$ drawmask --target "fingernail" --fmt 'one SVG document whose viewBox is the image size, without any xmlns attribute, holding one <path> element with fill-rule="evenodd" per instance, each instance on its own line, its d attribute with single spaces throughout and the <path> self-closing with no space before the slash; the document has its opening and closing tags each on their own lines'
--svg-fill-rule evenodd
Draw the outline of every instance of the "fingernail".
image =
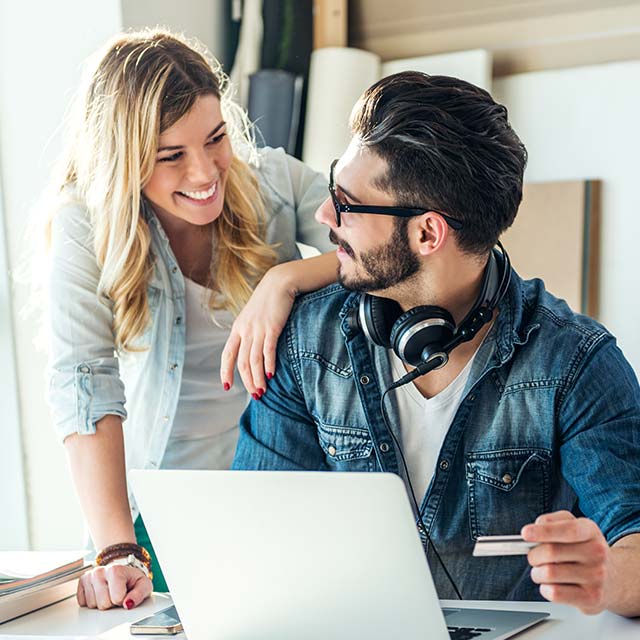
<svg viewBox="0 0 640 640">
<path fill-rule="evenodd" d="M 125 601 L 124 605 L 127 610 L 128 610 L 132 609 L 135 605 L 135 602 L 131 599 L 129 599 Z"/>
<path fill-rule="evenodd" d="M 255 400 L 259 400 L 260 398 L 260 397 L 257 393 L 253 393 L 251 394 L 253 399 Z"/>
<path fill-rule="evenodd" d="M 258 391 L 259 396 L 262 397 L 263 394 L 264 396 L 265 390 L 263 388 L 259 388 Z"/>
<path fill-rule="evenodd" d="M 223 385 L 224 390 L 227 391 L 230 389 L 230 384 L 227 382 L 226 381 Z"/>
<path fill-rule="evenodd" d="M 273 378 L 274 374 L 270 372 L 267 372 L 267 378 L 269 379 Z"/>
</svg>

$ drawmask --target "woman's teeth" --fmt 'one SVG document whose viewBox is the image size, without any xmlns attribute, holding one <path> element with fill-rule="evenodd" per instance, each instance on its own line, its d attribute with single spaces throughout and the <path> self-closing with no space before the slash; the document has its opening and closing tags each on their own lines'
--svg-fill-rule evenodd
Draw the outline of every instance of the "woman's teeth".
<svg viewBox="0 0 640 640">
<path fill-rule="evenodd" d="M 199 200 L 204 200 L 210 198 L 216 191 L 217 186 L 217 182 L 215 182 L 208 191 L 186 191 L 178 192 L 183 195 L 192 199 Z"/>
</svg>

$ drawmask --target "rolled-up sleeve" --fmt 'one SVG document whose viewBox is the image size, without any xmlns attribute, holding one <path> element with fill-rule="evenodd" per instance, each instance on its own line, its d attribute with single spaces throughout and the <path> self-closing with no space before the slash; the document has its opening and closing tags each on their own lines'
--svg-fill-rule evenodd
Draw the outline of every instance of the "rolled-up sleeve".
<svg viewBox="0 0 640 640">
<path fill-rule="evenodd" d="M 587 354 L 582 366 L 576 370 L 574 380 L 560 408 L 562 473 L 577 494 L 581 513 L 597 522 L 610 545 L 630 533 L 640 533 L 640 391 L 635 374 L 612 337 L 604 336 Z"/>
<path fill-rule="evenodd" d="M 116 415 L 126 419 L 124 386 L 120 378 L 118 361 L 114 351 L 112 306 L 98 299 L 97 290 L 100 273 L 94 253 L 91 229 L 87 212 L 77 203 L 66 203 L 59 208 L 53 218 L 48 270 L 47 295 L 49 354 L 48 383 L 48 397 L 54 426 L 61 442 L 72 433 L 89 434 L 95 433 L 97 422 L 106 415 Z"/>
</svg>

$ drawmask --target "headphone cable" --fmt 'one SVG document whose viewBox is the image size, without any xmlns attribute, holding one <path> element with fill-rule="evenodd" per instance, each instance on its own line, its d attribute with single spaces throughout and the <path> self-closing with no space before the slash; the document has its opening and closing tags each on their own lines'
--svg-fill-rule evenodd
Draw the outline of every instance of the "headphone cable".
<svg viewBox="0 0 640 640">
<path fill-rule="evenodd" d="M 438 561 L 454 590 L 459 600 L 463 599 L 461 593 L 447 568 L 426 528 L 422 522 L 420 514 L 420 510 L 412 484 L 407 464 L 403 453 L 399 443 L 389 424 L 384 404 L 384 400 L 387 394 L 393 389 L 400 385 L 387 388 L 381 397 L 380 406 L 385 426 L 394 443 L 396 449 L 399 453 L 407 480 L 410 495 L 416 511 L 417 519 L 416 525 L 421 535 L 421 542 L 428 559 L 428 548 L 430 544 Z M 424 537 L 427 541 L 426 548 L 422 541 Z"/>
</svg>

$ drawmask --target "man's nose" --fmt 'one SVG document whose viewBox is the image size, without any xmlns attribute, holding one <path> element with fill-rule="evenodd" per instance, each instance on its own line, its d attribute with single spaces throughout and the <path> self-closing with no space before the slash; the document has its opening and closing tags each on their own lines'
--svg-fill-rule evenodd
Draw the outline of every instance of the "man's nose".
<svg viewBox="0 0 640 640">
<path fill-rule="evenodd" d="M 333 228 L 337 228 L 335 210 L 331 197 L 329 197 L 320 205 L 315 214 L 315 218 L 318 222 L 326 225 L 333 229 Z"/>
</svg>

